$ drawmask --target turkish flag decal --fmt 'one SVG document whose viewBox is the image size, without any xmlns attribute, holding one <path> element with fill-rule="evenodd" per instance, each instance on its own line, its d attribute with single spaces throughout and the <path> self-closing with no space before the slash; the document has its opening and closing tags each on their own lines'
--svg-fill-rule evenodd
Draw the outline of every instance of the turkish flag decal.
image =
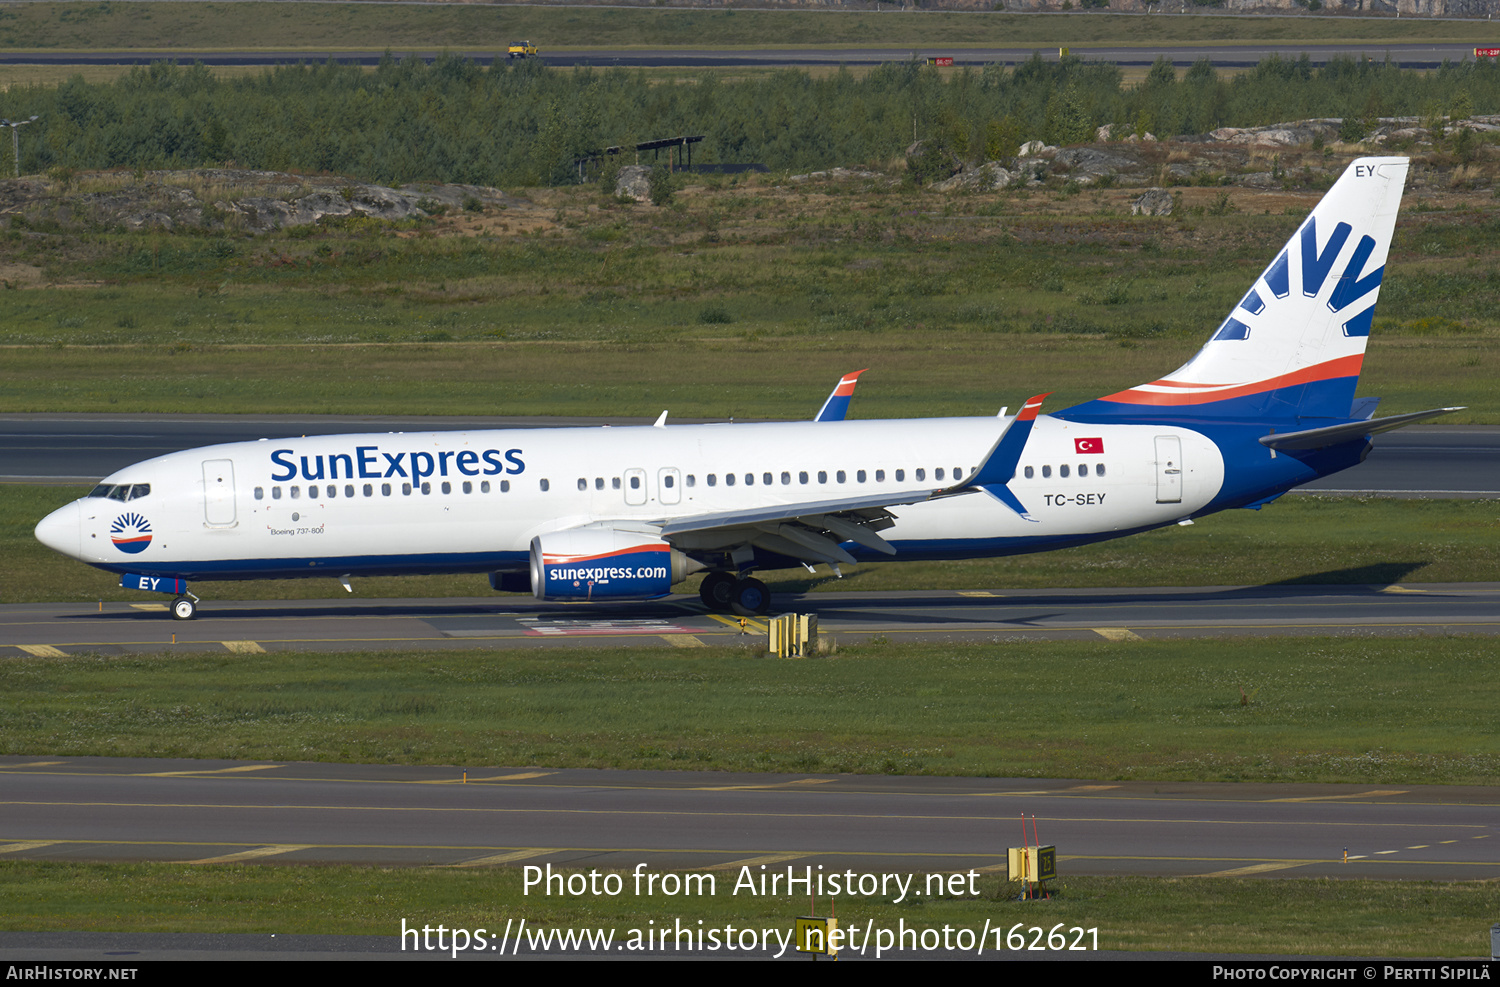
<svg viewBox="0 0 1500 987">
<path fill-rule="evenodd" d="M 1077 454 L 1100 455 L 1104 453 L 1102 438 L 1075 438 L 1075 450 Z"/>
</svg>

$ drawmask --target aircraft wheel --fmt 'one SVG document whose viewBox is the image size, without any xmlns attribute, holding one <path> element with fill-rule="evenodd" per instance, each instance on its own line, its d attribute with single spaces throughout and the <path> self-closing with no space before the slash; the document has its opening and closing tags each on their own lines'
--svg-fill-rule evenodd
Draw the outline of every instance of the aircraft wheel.
<svg viewBox="0 0 1500 987">
<path fill-rule="evenodd" d="M 172 617 L 177 620 L 190 620 L 195 616 L 197 607 L 195 602 L 191 598 L 184 596 L 179 596 L 172 602 L 171 611 Z"/>
<path fill-rule="evenodd" d="M 770 609 L 771 595 L 767 587 L 760 581 L 752 578 L 747 578 L 735 583 L 732 598 L 732 611 L 739 616 L 755 616 L 764 614 Z"/>
<path fill-rule="evenodd" d="M 737 580 L 733 573 L 725 572 L 713 572 L 706 576 L 700 586 L 700 598 L 706 607 L 715 612 L 729 612 L 732 605 L 731 597 Z"/>
</svg>

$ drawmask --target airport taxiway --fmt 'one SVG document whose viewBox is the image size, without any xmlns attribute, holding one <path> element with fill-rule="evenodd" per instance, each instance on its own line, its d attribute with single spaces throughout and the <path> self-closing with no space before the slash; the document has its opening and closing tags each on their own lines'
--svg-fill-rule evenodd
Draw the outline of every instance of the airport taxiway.
<svg viewBox="0 0 1500 987">
<path fill-rule="evenodd" d="M 1035 836 L 1058 847 L 1059 867 L 1067 873 L 1223 876 L 1324 876 L 1440 880 L 1500 878 L 1500 792 L 1458 786 L 1227 784 L 547 769 L 62 757 L 0 757 L 0 853 L 5 859 L 369 864 L 468 867 L 514 866 L 707 871 L 730 888 L 747 873 L 943 872 L 1004 872 L 1006 847 L 1020 844 L 1022 812 Z"/>
<path fill-rule="evenodd" d="M 164 602 L 35 603 L 0 606 L 0 655 L 46 657 L 86 652 L 104 654 L 216 650 L 238 653 L 607 645 L 765 647 L 768 621 L 708 612 L 695 597 L 677 596 L 654 602 L 604 605 L 541 603 L 526 595 L 446 600 L 205 601 L 194 621 L 171 620 Z M 776 611 L 817 614 L 820 635 L 851 644 L 877 637 L 903 641 L 1108 640 L 1284 635 L 1500 634 L 1500 583 L 1459 584 L 1286 586 L 1104 589 L 918 591 L 776 595 Z"/>
</svg>

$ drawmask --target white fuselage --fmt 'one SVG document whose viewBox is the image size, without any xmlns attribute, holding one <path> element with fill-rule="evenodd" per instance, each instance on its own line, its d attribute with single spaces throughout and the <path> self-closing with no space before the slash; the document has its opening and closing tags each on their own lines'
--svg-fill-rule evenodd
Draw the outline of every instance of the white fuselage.
<svg viewBox="0 0 1500 987">
<path fill-rule="evenodd" d="M 896 500 L 951 486 L 979 466 L 1010 420 L 1005 417 L 919 420 L 583 428 L 322 436 L 226 444 L 171 454 L 128 467 L 105 479 L 100 488 L 150 485 L 150 494 L 123 500 L 92 496 L 59 511 L 38 527 L 38 536 L 58 550 L 112 571 L 204 579 L 515 569 L 537 535 L 596 523 L 649 524 L 761 507 L 887 495 Z M 1035 520 L 1030 522 L 984 492 L 890 508 L 896 523 L 881 532 L 903 560 L 1026 553 L 1171 523 L 1205 507 L 1221 491 L 1225 463 L 1217 446 L 1198 431 L 1175 426 L 1082 424 L 1039 416 L 1010 487 Z M 855 557 L 879 558 L 855 543 L 845 543 Z"/>
</svg>

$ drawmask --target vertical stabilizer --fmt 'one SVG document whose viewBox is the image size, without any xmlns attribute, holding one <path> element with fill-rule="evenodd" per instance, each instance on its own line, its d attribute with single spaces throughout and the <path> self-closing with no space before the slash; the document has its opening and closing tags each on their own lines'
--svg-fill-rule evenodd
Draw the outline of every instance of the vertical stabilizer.
<svg viewBox="0 0 1500 987">
<path fill-rule="evenodd" d="M 1191 362 L 1162 378 L 1059 413 L 1058 418 L 1126 417 L 1292 421 L 1305 418 L 1349 418 L 1408 167 L 1405 157 L 1359 158 L 1351 164 Z"/>
</svg>

